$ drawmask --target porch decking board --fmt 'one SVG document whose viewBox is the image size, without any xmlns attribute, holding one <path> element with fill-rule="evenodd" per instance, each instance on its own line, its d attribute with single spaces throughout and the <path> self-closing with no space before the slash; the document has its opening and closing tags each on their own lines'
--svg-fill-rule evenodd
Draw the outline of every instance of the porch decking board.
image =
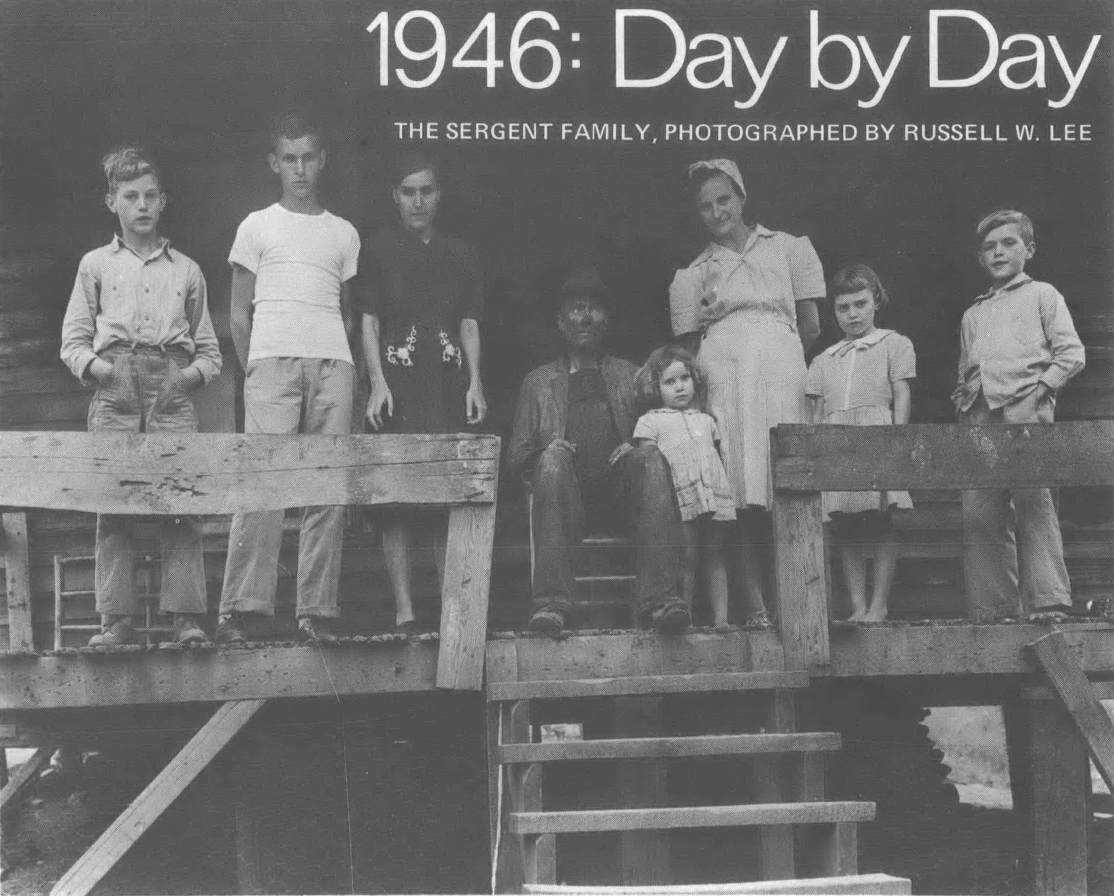
<svg viewBox="0 0 1114 896">
<path fill-rule="evenodd" d="M 0 713 L 14 711 L 334 695 L 351 695 L 434 690 L 437 685 L 437 639 L 410 641 L 392 638 L 323 647 L 271 645 L 252 648 L 126 649 L 112 652 L 72 651 L 46 655 L 0 654 Z M 1040 669 L 1027 645 L 1048 632 L 1047 627 L 1025 624 L 951 624 L 865 626 L 832 636 L 832 662 L 824 678 L 890 680 L 925 689 L 933 704 L 992 701 Z M 739 657 L 758 656 L 776 670 L 782 665 L 777 633 L 741 630 L 727 633 L 695 632 L 665 639 L 639 631 L 573 635 L 561 642 L 536 637 L 498 638 L 487 641 L 488 681 L 494 681 L 493 668 L 499 667 L 505 689 L 516 674 L 528 682 L 569 680 L 595 673 L 620 678 L 654 675 L 687 676 L 721 672 L 725 652 Z M 1090 622 L 1064 625 L 1064 638 L 1090 677 L 1114 678 L 1114 623 Z M 1091 682 L 1099 698 L 1114 696 L 1114 683 Z"/>
</svg>

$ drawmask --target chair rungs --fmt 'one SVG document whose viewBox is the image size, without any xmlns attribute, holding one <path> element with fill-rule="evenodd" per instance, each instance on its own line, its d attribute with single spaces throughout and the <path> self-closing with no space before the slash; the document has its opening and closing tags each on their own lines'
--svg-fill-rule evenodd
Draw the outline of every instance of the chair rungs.
<svg viewBox="0 0 1114 896">
<path fill-rule="evenodd" d="M 543 743 L 504 744 L 499 750 L 499 760 L 506 764 L 586 760 L 661 758 L 755 754 L 801 753 L 840 750 L 841 739 L 838 733 L 810 732 L 798 733 L 716 735 L 681 737 L 651 737 L 623 739 L 571 740 Z"/>
<path fill-rule="evenodd" d="M 774 803 L 728 806 L 682 807 L 510 813 L 508 830 L 518 835 L 535 835 L 571 833 L 776 825 L 821 824 L 871 821 L 875 815 L 875 804 L 867 802 L 801 802 L 797 803 Z"/>
<path fill-rule="evenodd" d="M 765 894 L 769 896 L 809 896 L 813 894 L 855 894 L 859 896 L 905 896 L 912 893 L 911 880 L 878 873 L 871 874 L 789 880 L 686 885 L 579 886 L 571 886 L 554 884 L 526 884 L 524 889 L 527 894 L 544 894 L 548 896 L 644 896 L 742 896 L 746 894 Z"/>
<path fill-rule="evenodd" d="M 676 693 L 808 688 L 809 678 L 807 672 L 789 672 L 743 672 L 676 675 L 636 676 L 611 678 L 556 680 L 534 680 L 511 682 L 493 682 L 488 684 L 487 693 L 489 701 L 505 701 L 531 699 L 554 699 L 578 697 L 644 695 Z"/>
</svg>

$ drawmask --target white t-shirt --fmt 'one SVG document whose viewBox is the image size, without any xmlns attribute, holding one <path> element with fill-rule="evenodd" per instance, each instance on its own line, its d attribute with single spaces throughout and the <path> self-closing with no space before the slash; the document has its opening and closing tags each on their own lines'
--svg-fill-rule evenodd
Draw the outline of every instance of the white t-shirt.
<svg viewBox="0 0 1114 896">
<path fill-rule="evenodd" d="M 340 313 L 340 285 L 356 275 L 359 250 L 359 235 L 351 223 L 326 211 L 316 215 L 294 213 L 277 203 L 251 214 L 240 224 L 228 261 L 243 267 L 255 275 L 254 311 L 248 361 L 271 357 L 323 358 L 353 362 Z"/>
</svg>

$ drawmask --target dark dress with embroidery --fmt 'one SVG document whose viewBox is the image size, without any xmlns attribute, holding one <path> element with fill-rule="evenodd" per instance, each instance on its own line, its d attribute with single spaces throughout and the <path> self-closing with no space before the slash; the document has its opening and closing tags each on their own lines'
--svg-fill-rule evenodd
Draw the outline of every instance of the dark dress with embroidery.
<svg viewBox="0 0 1114 896">
<path fill-rule="evenodd" d="M 435 232 L 428 243 L 398 227 L 376 231 L 366 240 L 359 266 L 362 282 L 360 291 L 362 311 L 379 316 L 380 325 L 380 355 L 385 377 L 394 399 L 394 415 L 387 420 L 383 431 L 419 433 L 455 432 L 466 429 L 465 398 L 468 383 L 467 364 L 461 347 L 460 324 L 463 319 L 481 320 L 483 311 L 483 282 L 478 255 L 467 242 Z"/>
</svg>

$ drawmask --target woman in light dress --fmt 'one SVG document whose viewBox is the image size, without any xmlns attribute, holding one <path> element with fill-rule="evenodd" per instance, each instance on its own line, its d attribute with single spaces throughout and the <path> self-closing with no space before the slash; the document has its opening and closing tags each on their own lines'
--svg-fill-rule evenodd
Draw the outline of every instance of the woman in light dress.
<svg viewBox="0 0 1114 896">
<path fill-rule="evenodd" d="M 747 193 L 737 165 L 728 159 L 712 159 L 691 164 L 688 173 L 691 195 L 711 242 L 686 269 L 678 270 L 669 291 L 674 334 L 701 333 L 698 358 L 708 383 L 708 409 L 719 426 L 723 459 L 738 510 L 746 625 L 770 625 L 762 593 L 765 565 L 757 549 L 769 527 L 768 512 L 772 499 L 769 453 L 769 429 L 777 424 L 807 422 L 810 414 L 805 392 L 806 367 L 804 353 L 820 333 L 817 302 L 826 292 L 821 263 L 808 238 L 771 230 L 743 219 Z"/>
</svg>

